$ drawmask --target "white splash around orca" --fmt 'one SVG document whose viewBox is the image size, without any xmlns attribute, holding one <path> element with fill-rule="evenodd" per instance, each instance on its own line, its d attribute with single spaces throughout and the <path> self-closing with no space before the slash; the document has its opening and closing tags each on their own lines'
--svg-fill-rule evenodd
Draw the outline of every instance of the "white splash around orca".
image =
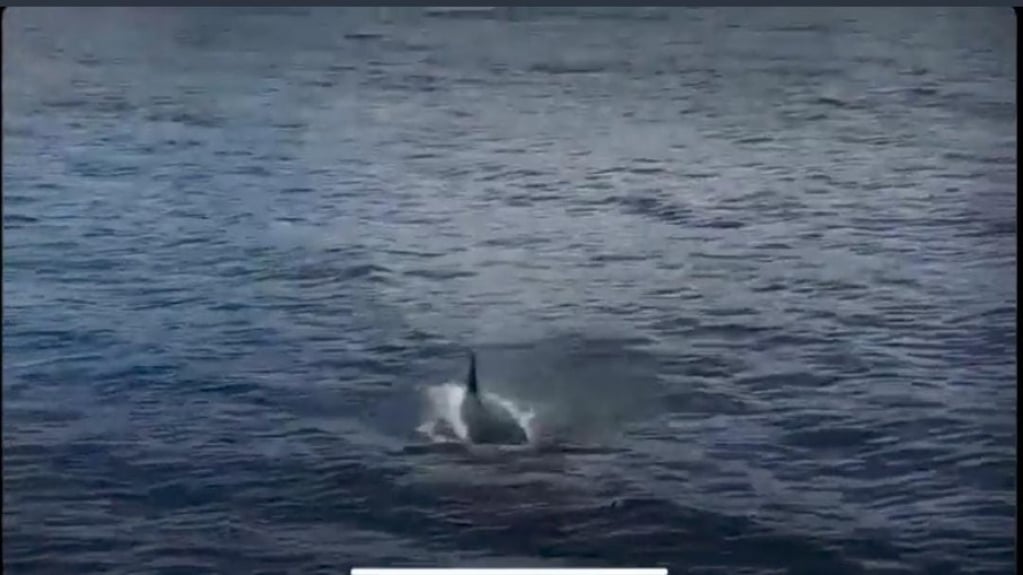
<svg viewBox="0 0 1023 575">
<path fill-rule="evenodd" d="M 532 422 L 534 415 L 531 411 L 520 409 L 513 402 L 493 394 L 480 391 L 477 375 L 475 354 L 470 351 L 470 364 L 466 379 L 463 385 L 451 382 L 427 389 L 427 420 L 418 430 L 434 441 L 457 441 L 475 444 L 508 445 L 521 445 L 530 443 L 533 438 Z"/>
</svg>

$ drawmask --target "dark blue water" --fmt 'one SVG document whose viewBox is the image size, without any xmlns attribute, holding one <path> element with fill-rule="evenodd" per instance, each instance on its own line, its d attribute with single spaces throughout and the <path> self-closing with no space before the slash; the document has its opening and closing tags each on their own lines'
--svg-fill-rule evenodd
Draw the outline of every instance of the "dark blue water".
<svg viewBox="0 0 1023 575">
<path fill-rule="evenodd" d="M 1016 346 L 1015 21 L 1009 9 L 905 10 L 498 10 L 490 11 L 227 9 L 12 10 L 3 21 L 3 560 L 5 573 L 314 573 L 361 565 L 669 565 L 678 573 L 1014 573 Z M 482 384 L 532 410 L 557 440 L 518 453 L 434 444 L 419 434 L 424 390 L 462 374 L 469 345 L 479 348 Z"/>
</svg>

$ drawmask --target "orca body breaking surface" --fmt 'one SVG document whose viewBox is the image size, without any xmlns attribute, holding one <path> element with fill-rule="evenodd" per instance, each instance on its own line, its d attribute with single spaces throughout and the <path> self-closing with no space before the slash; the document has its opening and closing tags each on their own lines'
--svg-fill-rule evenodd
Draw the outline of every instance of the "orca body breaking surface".
<svg viewBox="0 0 1023 575">
<path fill-rule="evenodd" d="M 511 411 L 493 400 L 482 396 L 479 390 L 479 383 L 477 378 L 475 353 L 470 351 L 470 363 L 466 381 L 465 395 L 460 410 L 461 417 L 466 427 L 468 438 L 472 443 L 483 444 L 528 444 L 529 438 L 519 421 Z"/>
</svg>

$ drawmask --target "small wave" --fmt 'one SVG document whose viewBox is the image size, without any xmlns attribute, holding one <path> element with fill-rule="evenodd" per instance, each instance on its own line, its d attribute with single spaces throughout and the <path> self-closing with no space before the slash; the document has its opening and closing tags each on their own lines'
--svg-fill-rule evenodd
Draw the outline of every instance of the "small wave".
<svg viewBox="0 0 1023 575">
<path fill-rule="evenodd" d="M 609 65 L 605 63 L 591 63 L 579 62 L 575 63 L 563 62 L 551 62 L 547 63 L 537 63 L 530 67 L 530 71 L 555 75 L 586 74 L 597 74 L 609 71 Z"/>
</svg>

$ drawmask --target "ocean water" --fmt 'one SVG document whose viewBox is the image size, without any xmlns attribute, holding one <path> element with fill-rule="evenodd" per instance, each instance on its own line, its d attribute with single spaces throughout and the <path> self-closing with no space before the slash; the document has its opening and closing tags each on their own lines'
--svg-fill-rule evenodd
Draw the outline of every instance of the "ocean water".
<svg viewBox="0 0 1023 575">
<path fill-rule="evenodd" d="M 14 9 L 3 14 L 3 560 L 4 573 L 333 573 L 362 566 L 670 566 L 675 573 L 1013 573 L 1015 537 L 1016 296 L 1015 17 L 1006 9 L 311 9 Z M 436 397 L 452 399 L 470 347 L 479 353 L 481 386 L 533 415 L 548 441 L 525 450 L 480 449 L 420 433 Z"/>
</svg>

